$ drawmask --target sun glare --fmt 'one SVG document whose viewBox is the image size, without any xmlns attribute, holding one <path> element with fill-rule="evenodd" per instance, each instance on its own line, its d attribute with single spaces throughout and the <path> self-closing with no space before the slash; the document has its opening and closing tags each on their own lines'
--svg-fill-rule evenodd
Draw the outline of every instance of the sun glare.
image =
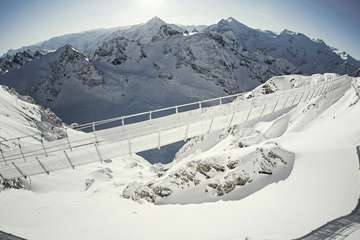
<svg viewBox="0 0 360 240">
<path fill-rule="evenodd" d="M 164 4 L 166 0 L 136 0 L 137 4 L 142 7 L 146 8 L 150 8 L 155 9 L 153 8 L 158 8 Z"/>
</svg>

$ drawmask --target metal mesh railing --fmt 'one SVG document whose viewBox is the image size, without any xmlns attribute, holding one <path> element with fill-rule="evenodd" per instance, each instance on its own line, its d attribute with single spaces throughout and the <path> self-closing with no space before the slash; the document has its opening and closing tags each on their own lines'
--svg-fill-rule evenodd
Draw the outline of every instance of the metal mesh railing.
<svg viewBox="0 0 360 240">
<path fill-rule="evenodd" d="M 4 178 L 24 177 L 71 167 L 123 155 L 135 153 L 160 147 L 172 143 L 240 124 L 249 124 L 289 109 L 301 103 L 306 102 L 316 96 L 337 91 L 343 92 L 350 87 L 351 78 L 343 76 L 338 78 L 271 94 L 246 98 L 243 93 L 186 104 L 135 114 L 79 125 L 74 128 L 81 131 L 89 127 L 93 132 L 80 134 L 68 131 L 66 138 L 49 142 L 40 140 L 39 144 L 33 144 L 21 145 L 22 138 L 14 138 L 16 147 L 7 151 L 1 150 L 0 162 L 4 167 L 0 169 L 0 175 Z M 101 129 L 105 124 L 113 124 L 111 128 Z"/>
</svg>

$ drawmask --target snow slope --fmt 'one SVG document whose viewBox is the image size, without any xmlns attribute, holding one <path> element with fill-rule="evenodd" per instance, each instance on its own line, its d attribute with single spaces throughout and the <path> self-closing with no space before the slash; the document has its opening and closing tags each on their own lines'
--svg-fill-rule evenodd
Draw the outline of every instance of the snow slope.
<svg viewBox="0 0 360 240">
<path fill-rule="evenodd" d="M 38 140 L 30 138 L 26 140 L 30 142 L 34 141 L 38 142 L 42 135 L 49 140 L 63 136 L 62 126 L 62 122 L 54 113 L 49 110 L 34 104 L 34 101 L 29 97 L 20 96 L 15 90 L 0 85 L 0 140 L 2 143 L 2 149 L 7 148 L 4 146 L 9 144 L 9 142 L 2 142 L 12 138 L 33 135 L 38 135 Z"/>
<path fill-rule="evenodd" d="M 9 190 L 0 193 L 0 226 L 4 231 L 14 233 L 30 239 L 120 239 L 244 239 L 248 236 L 258 239 L 291 239 L 302 235 L 330 220 L 349 213 L 357 204 L 360 192 L 359 186 L 360 182 L 359 161 L 354 147 L 360 143 L 360 127 L 357 123 L 360 115 L 360 105 L 356 100 L 355 92 L 351 89 L 343 96 L 337 92 L 317 99 L 286 114 L 289 124 L 284 134 L 268 136 L 264 134 L 269 123 L 259 123 L 256 127 L 255 135 L 267 136 L 266 142 L 275 142 L 288 151 L 295 153 L 295 160 L 291 174 L 286 180 L 271 184 L 239 201 L 219 201 L 210 203 L 179 205 L 163 205 L 159 206 L 147 203 L 140 204 L 134 201 L 120 198 L 122 191 L 130 181 L 141 181 L 154 178 L 159 171 L 159 166 L 151 166 L 139 160 L 123 159 L 114 160 L 102 166 L 94 165 L 92 169 L 79 168 L 74 171 L 60 172 L 50 176 L 40 176 L 32 178 L 33 191 L 17 190 Z M 290 128 L 300 122 L 303 127 L 296 129 Z M 264 142 L 263 138 L 253 144 Z M 309 119 L 301 116 L 316 116 Z M 212 152 L 205 150 L 202 154 Z M 240 136 L 238 140 L 245 142 Z M 179 158 L 179 163 L 184 161 Z"/>
</svg>

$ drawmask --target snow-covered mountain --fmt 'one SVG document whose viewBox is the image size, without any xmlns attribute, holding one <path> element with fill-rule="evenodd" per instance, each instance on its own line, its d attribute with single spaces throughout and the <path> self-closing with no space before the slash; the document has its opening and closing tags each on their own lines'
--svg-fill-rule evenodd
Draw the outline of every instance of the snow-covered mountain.
<svg viewBox="0 0 360 240">
<path fill-rule="evenodd" d="M 69 45 L 64 46 L 56 51 L 30 62 L 19 69 L 11 71 L 4 75 L 1 83 L 9 85 L 17 89 L 19 93 L 32 96 L 39 104 L 46 107 L 50 107 L 56 111 L 60 107 L 71 107 L 61 104 L 67 97 L 73 94 L 71 100 L 76 107 L 76 95 L 79 89 L 84 90 L 84 94 L 92 89 L 100 86 L 104 84 L 104 80 L 102 76 L 85 56 L 73 48 Z"/>
<path fill-rule="evenodd" d="M 156 17 L 145 23 L 119 29 L 98 30 L 55 38 L 34 47 L 48 50 L 67 43 L 54 52 L 16 68 L 0 77 L 0 82 L 16 88 L 21 94 L 30 95 L 41 104 L 52 109 L 67 122 L 84 122 L 188 102 L 195 100 L 250 90 L 274 76 L 301 72 L 307 74 L 327 72 L 358 75 L 359 62 L 347 55 L 337 53 L 334 49 L 327 46 L 324 42 L 312 40 L 304 35 L 291 32 L 286 30 L 279 34 L 253 29 L 242 24 L 233 18 L 225 19 L 200 31 L 189 32 L 186 27 L 180 27 L 174 24 L 169 24 Z"/>
<path fill-rule="evenodd" d="M 114 28 L 104 29 L 99 29 L 88 31 L 78 33 L 68 34 L 61 36 L 54 37 L 40 43 L 28 46 L 25 46 L 19 49 L 10 50 L 3 55 L 3 57 L 8 56 L 13 56 L 19 52 L 26 51 L 40 51 L 51 52 L 56 50 L 62 47 L 67 44 L 69 44 L 73 46 L 77 49 L 82 52 L 89 57 L 93 55 L 95 50 L 102 41 L 104 39 L 110 35 L 114 32 L 119 30 L 129 28 L 127 27 L 118 27 Z"/>
<path fill-rule="evenodd" d="M 1 58 L 0 59 L 0 75 L 4 74 L 8 72 L 12 69 L 18 69 L 25 64 L 46 54 L 47 53 L 40 50 L 41 51 L 37 51 L 25 50 L 24 51 L 20 51 L 13 55 L 8 55 Z"/>
<path fill-rule="evenodd" d="M 301 73 L 306 74 L 333 72 L 340 74 L 347 74 L 352 75 L 360 66 L 360 62 L 356 60 L 346 53 L 342 52 L 336 51 L 321 40 L 314 40 L 301 33 L 297 33 L 289 30 L 285 30 L 278 34 L 268 31 L 257 30 L 244 25 L 233 18 L 230 18 L 222 20 L 218 23 L 207 28 L 206 31 L 214 31 L 223 34 L 234 34 L 240 45 L 250 51 L 261 51 L 275 58 L 282 58 L 293 64 Z"/>
<path fill-rule="evenodd" d="M 296 68 L 286 61 L 281 59 L 275 59 L 268 55 L 258 52 L 250 52 L 240 47 L 237 40 L 232 36 L 225 37 L 215 32 L 199 32 L 191 34 L 186 34 L 184 29 L 172 24 L 167 24 L 158 18 L 154 18 L 146 23 L 123 30 L 119 30 L 108 36 L 95 51 L 94 56 L 87 61 L 84 55 L 75 69 L 72 62 L 66 64 L 61 53 L 63 48 L 27 65 L 17 71 L 13 71 L 1 77 L 0 82 L 15 87 L 20 93 L 30 95 L 41 104 L 50 107 L 67 122 L 81 122 L 159 107 L 188 102 L 194 100 L 252 89 L 272 76 L 296 72 Z M 88 85 L 85 89 L 74 92 L 77 87 L 72 87 L 62 91 L 66 86 L 65 82 L 78 82 L 88 83 L 95 82 L 96 86 Z M 74 99 L 68 99 L 69 94 L 80 97 Z M 53 69 L 61 62 L 59 69 Z M 73 73 L 72 77 L 67 76 L 69 72 Z M 67 49 L 73 49 L 68 45 Z"/>
</svg>

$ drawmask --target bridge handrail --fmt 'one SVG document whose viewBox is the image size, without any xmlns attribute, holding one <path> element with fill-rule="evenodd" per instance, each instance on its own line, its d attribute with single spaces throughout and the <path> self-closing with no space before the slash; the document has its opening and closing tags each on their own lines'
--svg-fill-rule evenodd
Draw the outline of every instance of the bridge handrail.
<svg viewBox="0 0 360 240">
<path fill-rule="evenodd" d="M 80 130 L 92 127 L 117 121 L 122 121 L 131 118 L 145 115 L 149 115 L 155 113 L 170 110 L 174 110 L 179 109 L 183 107 L 196 105 L 201 106 L 203 103 L 219 101 L 220 105 L 221 100 L 233 98 L 241 96 L 247 93 L 238 93 L 236 94 L 228 95 L 220 97 L 213 98 L 205 100 L 202 100 L 194 102 L 168 107 L 147 111 L 142 112 L 134 114 L 126 115 L 108 119 L 77 125 L 73 129 Z M 271 93 L 275 95 L 273 96 L 285 95 L 289 92 L 296 91 L 300 91 L 300 89 L 310 88 L 315 86 L 320 85 L 339 80 L 348 76 L 344 75 L 336 78 L 330 79 L 307 85 L 295 88 L 284 90 L 280 92 Z M 265 96 L 260 96 L 252 97 L 259 99 Z M 266 94 L 267 96 L 271 94 Z M 251 100 L 253 98 L 248 98 Z"/>
<path fill-rule="evenodd" d="M 111 129 L 106 130 L 94 129 L 94 134 L 86 135 L 82 135 L 78 138 L 74 136 L 76 138 L 71 137 L 72 146 L 66 144 L 67 138 L 56 141 L 52 145 L 49 141 L 47 150 L 40 143 L 25 147 L 23 153 L 19 143 L 19 149 L 15 149 L 6 151 L 7 155 L 3 162 L 7 163 L 16 164 L 15 160 L 23 159 L 28 158 L 29 162 L 36 162 L 39 156 L 41 158 L 48 157 L 46 151 L 50 154 L 49 157 L 56 157 L 55 152 L 71 150 L 72 147 L 77 148 L 89 145 L 96 145 L 102 142 L 106 145 L 125 140 L 130 142 L 131 139 L 155 133 L 160 135 L 162 131 L 166 131 L 181 126 L 187 126 L 188 130 L 190 123 L 206 121 L 211 119 L 210 129 L 212 125 L 212 119 L 230 115 L 234 116 L 235 113 L 242 112 L 246 123 L 248 118 L 258 121 L 263 115 L 266 106 L 270 107 L 270 113 L 274 113 L 276 106 L 279 106 L 275 112 L 295 106 L 302 102 L 307 102 L 314 97 L 339 89 L 344 89 L 350 86 L 350 80 L 341 83 L 340 80 L 348 76 L 343 76 L 311 84 L 305 85 L 300 87 L 265 95 L 244 98 L 244 101 L 227 102 L 222 108 L 214 108 L 222 104 L 220 100 L 218 105 L 204 107 L 204 111 L 196 111 L 202 108 L 201 104 L 198 108 L 182 111 L 177 117 L 173 113 L 156 118 L 152 121 L 143 120 L 136 122 L 140 124 L 145 121 L 146 125 L 135 125 L 135 123 L 126 124 L 131 128 L 123 128 L 127 131 L 122 130 L 117 132 Z M 186 106 L 200 104 L 200 102 L 205 102 L 216 101 L 220 99 L 229 98 L 243 95 L 243 93 L 184 104 L 181 106 Z M 137 114 L 119 117 L 117 119 L 129 118 L 134 115 L 139 116 L 152 113 L 155 111 L 162 111 L 171 109 L 175 109 L 182 105 L 176 106 L 149 111 Z M 260 117 L 256 115 L 249 118 L 253 109 L 257 109 L 258 113 Z M 138 126 L 143 126 L 143 129 L 139 132 L 133 130 L 138 128 Z M 107 121 L 114 121 L 113 119 L 100 121 L 100 125 Z M 177 121 L 173 122 L 171 116 L 176 117 Z M 241 107 L 235 103 L 239 103 L 245 107 Z M 96 122 L 87 125 L 93 126 Z M 122 125 L 116 125 L 122 129 Z M 170 117 L 167 121 L 165 117 Z M 231 116 L 230 125 L 233 117 Z M 187 130 L 184 136 L 187 136 Z"/>
<path fill-rule="evenodd" d="M 157 109 L 133 114 L 116 117 L 87 123 L 78 125 L 71 127 L 75 130 L 81 130 L 98 126 L 118 121 L 122 121 L 125 126 L 125 120 L 127 119 L 145 115 L 153 115 L 151 114 L 171 110 L 175 110 L 175 112 L 181 108 L 188 106 L 198 105 L 199 106 L 203 104 L 203 103 L 219 101 L 219 106 L 222 100 L 227 99 L 235 98 L 247 94 L 246 93 L 240 93 L 218 97 L 189 103 L 182 104 L 174 106 L 162 108 Z M 303 89 L 311 88 L 315 86 L 329 83 L 340 80 L 343 78 L 348 77 L 347 75 L 343 75 L 338 77 L 302 86 L 295 88 L 284 90 L 280 92 L 270 93 L 272 94 L 266 94 L 262 96 L 256 96 L 248 99 L 248 100 L 259 99 L 269 95 L 276 96 L 285 95 L 290 92 L 295 91 L 293 92 L 300 91 Z M 38 134 L 33 134 L 12 138 L 0 141 L 0 148 L 3 143 L 21 139 L 28 138 L 37 138 L 35 137 L 43 138 L 43 134 L 39 132 Z"/>
</svg>

